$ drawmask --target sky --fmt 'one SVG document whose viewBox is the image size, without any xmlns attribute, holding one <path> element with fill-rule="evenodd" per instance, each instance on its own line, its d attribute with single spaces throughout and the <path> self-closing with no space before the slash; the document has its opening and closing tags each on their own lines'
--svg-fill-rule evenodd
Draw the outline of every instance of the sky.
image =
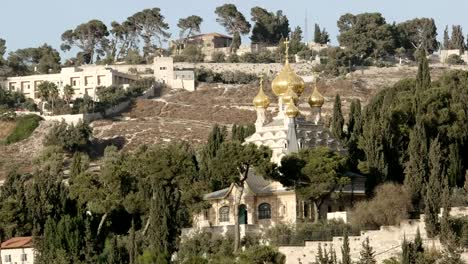
<svg viewBox="0 0 468 264">
<path fill-rule="evenodd" d="M 381 12 L 388 22 L 399 22 L 418 17 L 430 17 L 435 19 L 438 29 L 438 38 L 441 39 L 445 25 L 460 24 L 468 34 L 468 0 L 446 0 L 442 1 L 428 0 L 293 0 L 286 1 L 272 0 L 200 0 L 196 1 L 184 0 L 168 0 L 164 1 L 146 0 L 1 0 L 0 27 L 0 38 L 6 39 L 8 52 L 21 48 L 34 47 L 47 43 L 58 49 L 61 43 L 60 36 L 66 29 L 72 29 L 81 23 L 94 19 L 99 19 L 109 26 L 112 21 L 121 22 L 133 14 L 146 8 L 159 7 L 171 27 L 170 31 L 174 37 L 178 36 L 177 23 L 178 19 L 194 14 L 203 17 L 202 32 L 216 32 L 225 33 L 223 28 L 217 22 L 213 9 L 225 3 L 234 3 L 245 16 L 250 20 L 250 9 L 255 6 L 260 6 L 271 11 L 282 10 L 289 19 L 291 29 L 299 25 L 304 30 L 306 16 L 308 23 L 308 40 L 313 39 L 313 26 L 316 22 L 330 33 L 332 44 L 337 44 L 336 37 L 338 33 L 336 22 L 344 13 Z M 61 53 L 64 58 L 70 57 L 74 54 Z M 248 38 L 242 40 L 247 43 Z"/>
</svg>

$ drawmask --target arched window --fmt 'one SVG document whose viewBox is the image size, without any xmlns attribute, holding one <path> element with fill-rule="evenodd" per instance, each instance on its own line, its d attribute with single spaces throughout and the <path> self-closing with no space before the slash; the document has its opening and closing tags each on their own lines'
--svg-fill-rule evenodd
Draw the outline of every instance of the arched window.
<svg viewBox="0 0 468 264">
<path fill-rule="evenodd" d="M 224 206 L 219 209 L 219 222 L 229 222 L 229 212 L 230 210 L 228 206 Z"/>
<path fill-rule="evenodd" d="M 258 216 L 259 219 L 271 219 L 271 208 L 270 204 L 266 203 L 263 203 L 259 205 L 258 210 L 259 215 Z"/>
</svg>

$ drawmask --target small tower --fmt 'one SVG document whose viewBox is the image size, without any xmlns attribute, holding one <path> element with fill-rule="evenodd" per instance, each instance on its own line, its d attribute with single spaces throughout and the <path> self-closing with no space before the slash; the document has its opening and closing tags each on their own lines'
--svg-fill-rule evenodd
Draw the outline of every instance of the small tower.
<svg viewBox="0 0 468 264">
<path fill-rule="evenodd" d="M 295 120 L 299 113 L 299 109 L 295 105 L 297 101 L 297 95 L 293 92 L 290 87 L 284 96 L 286 105 L 285 112 L 288 127 L 287 134 L 287 153 L 298 152 L 299 148 L 297 137 L 296 124 Z"/>
<path fill-rule="evenodd" d="M 270 102 L 269 98 L 266 95 L 263 90 L 263 75 L 261 75 L 260 78 L 260 85 L 258 94 L 254 97 L 253 104 L 255 107 L 257 114 L 257 119 L 255 125 L 256 127 L 256 131 L 258 131 L 262 128 L 266 121 L 266 114 L 265 112 L 267 107 L 269 106 Z"/>
<path fill-rule="evenodd" d="M 313 92 L 309 98 L 308 102 L 311 108 L 311 110 L 312 122 L 316 125 L 320 123 L 321 121 L 321 109 L 324 103 L 324 98 L 320 93 L 318 90 L 317 86 L 318 76 L 317 74 L 314 74 L 314 88 Z"/>
</svg>

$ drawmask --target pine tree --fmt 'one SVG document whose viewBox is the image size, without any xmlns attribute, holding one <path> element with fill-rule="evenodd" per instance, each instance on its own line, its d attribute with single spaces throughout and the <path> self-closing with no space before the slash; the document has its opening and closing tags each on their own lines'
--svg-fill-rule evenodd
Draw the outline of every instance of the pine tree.
<svg viewBox="0 0 468 264">
<path fill-rule="evenodd" d="M 427 145 L 427 140 L 426 136 L 425 127 L 422 122 L 418 121 L 418 122 L 410 133 L 410 141 L 408 147 L 409 160 L 406 164 L 405 171 L 405 178 L 404 183 L 411 196 L 411 200 L 413 205 L 414 210 L 419 211 L 419 207 L 423 192 L 424 183 L 428 177 L 428 173 L 427 154 L 428 150 Z"/>
<path fill-rule="evenodd" d="M 444 31 L 443 42 L 443 48 L 447 50 L 450 49 L 450 39 L 449 37 L 448 26 L 446 26 Z"/>
<path fill-rule="evenodd" d="M 331 126 L 333 136 L 337 139 L 340 140 L 344 139 L 344 134 L 343 130 L 344 120 L 341 107 L 341 100 L 339 95 L 337 94 L 335 98 L 335 101 L 333 109 L 333 117 Z"/>
<path fill-rule="evenodd" d="M 322 39 L 321 30 L 318 24 L 315 24 L 314 35 L 314 42 L 317 43 L 321 43 Z"/>
<path fill-rule="evenodd" d="M 374 257 L 375 254 L 372 247 L 371 248 L 369 241 L 369 239 L 368 236 L 362 244 L 362 249 L 360 252 L 360 259 L 358 263 L 361 264 L 376 264 L 375 255 Z"/>
<path fill-rule="evenodd" d="M 425 218 L 426 230 L 428 237 L 432 238 L 438 234 L 439 226 L 438 216 L 440 209 L 441 204 L 439 195 L 442 193 L 442 187 L 440 182 L 443 177 L 443 169 L 441 160 L 442 156 L 440 145 L 438 138 L 437 138 L 430 143 L 429 158 L 429 171 L 430 169 L 429 179 L 426 185 L 425 202 Z"/>
<path fill-rule="evenodd" d="M 342 264 L 350 264 L 352 263 L 351 260 L 350 252 L 349 239 L 347 230 L 345 230 L 343 238 L 343 245 L 341 250 L 342 254 Z"/>
</svg>

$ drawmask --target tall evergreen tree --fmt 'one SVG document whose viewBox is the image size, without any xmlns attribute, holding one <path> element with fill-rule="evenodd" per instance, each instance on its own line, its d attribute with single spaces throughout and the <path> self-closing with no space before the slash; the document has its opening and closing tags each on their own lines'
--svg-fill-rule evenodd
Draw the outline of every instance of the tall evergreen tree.
<svg viewBox="0 0 468 264">
<path fill-rule="evenodd" d="M 416 92 L 419 93 L 430 88 L 431 86 L 431 80 L 429 64 L 427 60 L 426 53 L 423 49 L 420 49 L 419 53 L 418 54 L 418 70 L 416 80 Z"/>
<path fill-rule="evenodd" d="M 341 107 L 341 100 L 339 94 L 337 94 L 335 98 L 335 100 L 333 108 L 333 117 L 332 121 L 331 126 L 332 133 L 335 138 L 340 140 L 344 139 L 344 131 L 343 133 L 344 120 Z"/>
<path fill-rule="evenodd" d="M 342 259 L 341 264 L 350 264 L 352 263 L 350 253 L 350 248 L 349 243 L 348 232 L 349 231 L 345 230 L 343 238 L 343 245 L 341 249 L 342 255 Z"/>
<path fill-rule="evenodd" d="M 317 43 L 321 43 L 322 39 L 320 26 L 317 24 L 315 24 L 314 33 L 314 42 Z"/>
<path fill-rule="evenodd" d="M 443 42 L 443 48 L 447 50 L 450 49 L 450 39 L 448 30 L 448 26 L 446 26 L 444 31 Z"/>
<path fill-rule="evenodd" d="M 212 161 L 215 157 L 221 145 L 226 139 L 227 132 L 226 131 L 226 127 L 224 127 L 217 125 L 214 125 L 212 130 L 208 137 L 207 143 L 203 148 L 200 155 L 200 174 L 202 178 L 205 182 L 209 183 L 209 187 L 211 191 L 219 190 L 220 188 L 224 188 L 223 183 L 219 181 L 213 173 L 212 174 L 211 167 Z M 237 125 L 236 127 L 236 135 L 237 133 Z"/>
<path fill-rule="evenodd" d="M 414 250 L 416 253 L 420 253 L 424 252 L 423 243 L 419 227 L 418 226 L 416 233 L 416 235 L 414 241 Z"/>
<path fill-rule="evenodd" d="M 444 184 L 442 195 L 442 204 L 443 210 L 442 217 L 440 223 L 440 238 L 443 243 L 449 243 L 453 242 L 454 238 L 454 235 L 451 228 L 450 223 L 450 210 L 451 208 L 449 182 L 448 184 L 448 179 L 445 179 Z"/>
<path fill-rule="evenodd" d="M 404 237 L 402 244 L 402 249 L 401 264 L 411 264 L 410 253 L 411 255 L 411 246 L 409 242 Z"/>
<path fill-rule="evenodd" d="M 450 187 L 453 187 L 462 186 L 463 182 L 463 178 L 462 169 L 463 171 L 462 159 L 460 155 L 459 144 L 457 143 L 452 143 L 454 144 L 450 144 L 449 148 L 448 169 L 447 167 L 448 183 Z"/>
<path fill-rule="evenodd" d="M 359 99 L 351 101 L 350 111 L 347 126 L 347 147 L 349 155 L 350 165 L 351 169 L 356 169 L 359 161 L 364 159 L 364 153 L 358 146 L 358 142 L 359 138 L 362 134 L 362 121 L 361 104 Z"/>
<path fill-rule="evenodd" d="M 360 252 L 360 259 L 358 263 L 361 264 L 375 264 L 377 263 L 375 259 L 375 253 L 369 242 L 369 239 L 368 236 L 362 244 L 362 249 Z"/>
<path fill-rule="evenodd" d="M 426 185 L 425 202 L 425 218 L 426 230 L 428 237 L 433 237 L 438 234 L 439 226 L 438 215 L 441 207 L 440 196 L 442 192 L 441 180 L 444 174 L 443 164 L 441 160 L 443 153 L 442 155 L 440 144 L 438 138 L 437 138 L 430 143 L 429 158 L 429 168 L 430 172 L 428 181 Z"/>
<path fill-rule="evenodd" d="M 422 196 L 423 192 L 424 184 L 428 177 L 428 173 L 427 154 L 428 153 L 427 140 L 424 124 L 422 122 L 418 122 L 410 133 L 410 141 L 408 147 L 408 151 L 409 159 L 406 164 L 405 173 L 405 178 L 404 183 L 411 196 L 413 207 L 416 211 L 419 211 L 419 206 Z"/>
<path fill-rule="evenodd" d="M 165 184 L 165 187 L 161 181 L 153 184 L 153 198 L 151 199 L 150 214 L 151 223 L 148 231 L 149 239 L 151 242 L 152 251 L 155 255 L 158 263 L 165 264 L 169 264 L 172 255 L 176 249 L 176 242 L 181 230 L 178 221 L 178 212 L 180 204 L 180 195 L 178 187 L 177 187 L 172 184 Z"/>
<path fill-rule="evenodd" d="M 461 26 L 459 25 L 453 25 L 452 28 L 452 34 L 450 42 L 451 46 L 451 49 L 458 49 L 460 53 L 460 55 L 464 53 L 465 49 L 465 43 L 463 31 Z"/>
</svg>

